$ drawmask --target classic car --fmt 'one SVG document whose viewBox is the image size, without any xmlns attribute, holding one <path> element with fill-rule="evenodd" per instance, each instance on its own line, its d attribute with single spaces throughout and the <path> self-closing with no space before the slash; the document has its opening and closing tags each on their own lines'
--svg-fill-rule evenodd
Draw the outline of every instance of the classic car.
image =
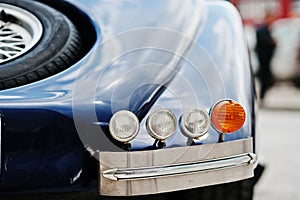
<svg viewBox="0 0 300 200">
<path fill-rule="evenodd" d="M 72 195 L 72 199 L 113 198 L 176 198 L 180 196 L 213 199 L 252 199 L 254 186 L 260 173 L 253 173 L 259 168 L 255 143 L 256 94 L 241 19 L 236 8 L 226 1 L 178 0 L 67 0 L 0 0 L 0 132 L 1 178 L 0 189 L 1 199 L 18 194 L 24 199 L 27 195 L 36 194 L 36 199 L 51 198 L 59 199 L 56 195 Z"/>
</svg>

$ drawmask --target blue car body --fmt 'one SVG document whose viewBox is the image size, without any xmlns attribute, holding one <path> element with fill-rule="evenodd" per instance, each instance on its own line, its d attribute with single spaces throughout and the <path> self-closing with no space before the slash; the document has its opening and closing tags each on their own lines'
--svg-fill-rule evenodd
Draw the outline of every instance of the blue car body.
<svg viewBox="0 0 300 200">
<path fill-rule="evenodd" d="M 93 28 L 93 45 L 86 55 L 79 61 L 65 70 L 48 78 L 22 86 L 0 91 L 1 132 L 1 193 L 37 190 L 57 191 L 61 188 L 80 188 L 79 184 L 84 175 L 87 153 L 114 151 L 154 151 L 161 148 L 154 145 L 156 141 L 147 133 L 145 122 L 150 113 L 161 107 L 171 110 L 179 118 L 188 108 L 201 107 L 209 112 L 213 105 L 223 99 L 231 99 L 240 103 L 245 110 L 246 120 L 242 128 L 231 134 L 224 135 L 224 143 L 255 137 L 255 93 L 246 45 L 243 35 L 243 29 L 239 15 L 235 8 L 227 2 L 219 2 L 167 0 L 139 1 L 71 0 L 64 2 L 86 16 Z M 110 137 L 108 129 L 110 117 L 119 110 L 130 110 L 137 116 L 141 124 L 139 134 L 130 143 L 130 148 Z M 164 149 L 190 146 L 189 142 L 178 127 L 176 133 L 166 140 Z M 193 141 L 192 146 L 218 143 L 220 134 L 211 126 L 208 133 L 200 139 Z"/>
</svg>

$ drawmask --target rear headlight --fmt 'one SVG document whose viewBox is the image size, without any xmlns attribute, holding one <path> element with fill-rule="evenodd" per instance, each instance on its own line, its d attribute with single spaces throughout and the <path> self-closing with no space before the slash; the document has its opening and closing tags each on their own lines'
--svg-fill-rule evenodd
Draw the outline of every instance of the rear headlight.
<svg viewBox="0 0 300 200">
<path fill-rule="evenodd" d="M 210 118 L 208 114 L 204 109 L 197 108 L 195 109 L 189 110 L 188 112 L 184 113 L 184 114 L 181 118 L 180 123 L 181 131 L 187 136 L 194 138 L 198 138 L 202 136 L 207 133 L 208 130 L 210 125 Z"/>
<path fill-rule="evenodd" d="M 113 138 L 121 142 L 128 142 L 135 138 L 139 131 L 139 121 L 137 117 L 132 112 L 124 110 L 123 110 L 114 114 L 110 120 L 109 125 L 109 129 L 111 134 Z"/>
<path fill-rule="evenodd" d="M 242 127 L 245 121 L 246 117 L 245 111 L 243 107 L 238 103 L 231 100 L 222 100 L 214 105 L 212 109 L 210 114 L 211 116 L 211 121 L 214 128 L 219 132 L 224 134 L 229 133 L 236 131 Z"/>
<path fill-rule="evenodd" d="M 147 118 L 146 125 L 147 130 L 150 135 L 154 138 L 160 140 L 164 140 L 168 138 L 175 133 L 177 127 L 177 123 L 176 116 L 170 111 L 166 109 L 159 109 L 154 112 Z"/>
</svg>

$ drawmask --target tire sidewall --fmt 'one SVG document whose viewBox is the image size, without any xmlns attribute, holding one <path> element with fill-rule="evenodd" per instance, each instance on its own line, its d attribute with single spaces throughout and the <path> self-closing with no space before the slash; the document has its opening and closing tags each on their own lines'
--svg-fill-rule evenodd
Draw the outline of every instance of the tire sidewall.
<svg viewBox="0 0 300 200">
<path fill-rule="evenodd" d="M 43 27 L 43 33 L 41 38 L 37 44 L 28 51 L 12 60 L 3 63 L 0 66 L 1 73 L 0 74 L 0 81 L 3 82 L 8 81 L 23 74 L 25 74 L 31 71 L 34 71 L 43 66 L 57 55 L 59 55 L 61 51 L 63 51 L 67 42 L 70 38 L 70 34 L 72 34 L 72 25 L 70 21 L 63 15 L 59 12 L 52 8 L 35 1 L 23 0 L 0 0 L 1 3 L 5 3 L 22 8 L 36 16 L 40 21 Z"/>
</svg>

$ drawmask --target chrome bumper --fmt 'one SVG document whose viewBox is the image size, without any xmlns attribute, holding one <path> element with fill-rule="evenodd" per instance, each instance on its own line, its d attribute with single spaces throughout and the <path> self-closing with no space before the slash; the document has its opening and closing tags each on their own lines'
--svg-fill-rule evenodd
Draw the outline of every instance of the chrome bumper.
<svg viewBox="0 0 300 200">
<path fill-rule="evenodd" d="M 256 156 L 253 152 L 253 145 L 252 138 L 234 141 L 214 144 L 209 144 L 194 146 L 173 148 L 149 151 L 129 152 L 99 152 L 100 170 L 100 177 L 99 191 L 101 195 L 116 196 L 124 196 L 152 194 L 192 188 L 235 181 L 252 177 L 254 168 L 256 163 Z"/>
</svg>

